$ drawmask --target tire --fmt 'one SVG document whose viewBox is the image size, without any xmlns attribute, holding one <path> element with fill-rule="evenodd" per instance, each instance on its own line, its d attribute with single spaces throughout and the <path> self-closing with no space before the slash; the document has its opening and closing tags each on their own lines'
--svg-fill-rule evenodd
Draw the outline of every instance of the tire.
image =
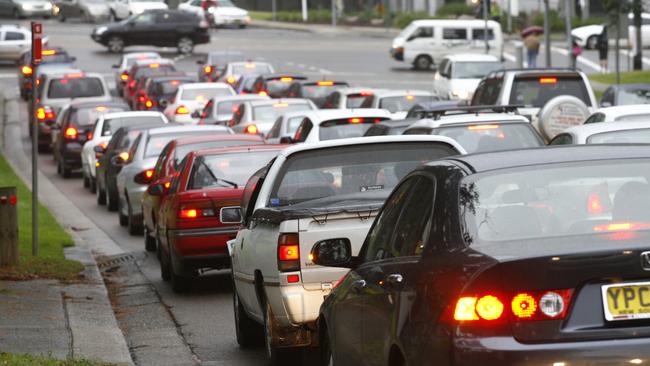
<svg viewBox="0 0 650 366">
<path fill-rule="evenodd" d="M 82 173 L 83 185 L 84 188 L 89 188 L 90 186 L 90 179 L 87 174 L 86 169 L 82 169 Z"/>
<path fill-rule="evenodd" d="M 171 280 L 171 268 L 169 256 L 164 254 L 162 251 L 162 247 L 160 243 L 159 239 L 157 235 L 157 231 L 156 229 L 155 240 L 156 238 L 157 253 L 160 265 L 161 272 L 161 276 L 163 281 L 167 282 Z"/>
<path fill-rule="evenodd" d="M 591 35 L 587 40 L 585 44 L 585 48 L 588 49 L 596 49 L 598 41 L 598 36 L 596 35 Z"/>
<path fill-rule="evenodd" d="M 118 210 L 117 208 L 119 221 L 120 226 L 124 227 L 128 225 L 128 216 L 121 213 L 123 208 L 121 202 L 121 201 L 118 197 L 118 203 L 117 201 Z"/>
<path fill-rule="evenodd" d="M 269 362 L 270 366 L 278 366 L 285 365 L 287 360 L 294 358 L 295 348 L 283 348 L 275 347 L 271 344 L 272 334 L 272 330 L 270 326 L 270 318 L 272 315 L 271 309 L 268 301 L 265 302 L 264 321 L 264 342 L 265 348 Z"/>
<path fill-rule="evenodd" d="M 91 177 L 89 177 L 89 189 L 92 194 L 96 193 L 97 189 L 97 183 L 95 178 Z"/>
<path fill-rule="evenodd" d="M 142 235 L 143 231 L 143 227 L 135 223 L 133 217 L 132 207 L 130 203 L 130 201 L 127 196 L 126 203 L 127 201 L 127 209 L 128 213 L 127 218 L 127 223 L 128 231 L 130 235 L 135 236 Z"/>
<path fill-rule="evenodd" d="M 105 205 L 106 203 L 106 191 L 103 189 L 102 188 L 98 181 L 97 183 L 96 192 L 96 200 L 98 205 Z"/>
<path fill-rule="evenodd" d="M 145 224 L 144 229 L 144 236 L 145 248 L 147 252 L 153 252 L 157 250 L 157 247 L 155 238 L 151 236 L 148 229 Z"/>
<path fill-rule="evenodd" d="M 107 185 L 106 190 L 106 203 L 108 211 L 112 212 L 117 211 L 118 207 L 118 202 L 119 198 L 117 194 L 111 194 L 110 188 Z"/>
<path fill-rule="evenodd" d="M 107 45 L 109 52 L 114 53 L 122 53 L 124 49 L 125 46 L 124 41 L 121 37 L 117 36 L 111 36 L 108 41 Z"/>
<path fill-rule="evenodd" d="M 191 286 L 190 279 L 179 274 L 177 274 L 174 268 L 173 263 L 171 256 L 171 248 L 168 251 L 167 259 L 169 264 L 170 274 L 170 281 L 173 292 L 179 294 L 187 292 Z"/>
<path fill-rule="evenodd" d="M 178 40 L 177 45 L 178 53 L 185 55 L 192 54 L 193 52 L 194 47 L 194 43 L 192 39 L 188 37 L 182 37 Z"/>
<path fill-rule="evenodd" d="M 248 316 L 239 300 L 236 289 L 233 289 L 233 302 L 235 322 L 236 338 L 238 343 L 241 348 L 246 348 L 259 345 L 262 342 L 264 335 L 260 326 Z"/>
<path fill-rule="evenodd" d="M 433 63 L 432 59 L 428 56 L 424 55 L 419 55 L 415 60 L 413 64 L 414 68 L 418 70 L 428 70 L 432 67 L 431 66 Z"/>
</svg>

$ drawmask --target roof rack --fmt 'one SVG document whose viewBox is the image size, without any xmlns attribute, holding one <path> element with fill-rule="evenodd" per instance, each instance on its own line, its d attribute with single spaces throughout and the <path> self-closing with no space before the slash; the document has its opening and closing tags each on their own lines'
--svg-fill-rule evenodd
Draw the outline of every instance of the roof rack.
<svg viewBox="0 0 650 366">
<path fill-rule="evenodd" d="M 430 118 L 438 121 L 442 116 L 456 114 L 476 114 L 488 112 L 489 113 L 516 113 L 520 107 L 521 108 L 526 107 L 523 105 L 484 105 L 482 106 L 468 106 L 450 107 L 452 108 L 445 107 L 435 108 L 427 110 L 423 109 L 418 111 L 425 115 L 421 118 Z"/>
</svg>

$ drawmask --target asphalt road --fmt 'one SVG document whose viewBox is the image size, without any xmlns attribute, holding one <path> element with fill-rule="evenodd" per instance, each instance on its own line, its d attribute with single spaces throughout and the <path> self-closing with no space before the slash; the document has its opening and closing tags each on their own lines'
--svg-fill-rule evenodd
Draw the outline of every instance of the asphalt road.
<svg viewBox="0 0 650 366">
<path fill-rule="evenodd" d="M 375 87 L 425 89 L 431 88 L 432 73 L 411 70 L 409 66 L 392 60 L 387 56 L 391 39 L 348 35 L 317 34 L 302 32 L 251 28 L 243 30 L 220 30 L 215 33 L 211 44 L 198 46 L 195 55 L 177 60 L 177 67 L 183 71 L 195 73 L 198 69 L 196 62 L 200 55 L 210 50 L 230 49 L 243 51 L 253 59 L 264 60 L 273 63 L 278 70 L 304 73 L 312 77 L 334 78 L 348 81 L 351 85 Z M 154 287 L 178 325 L 180 333 L 192 351 L 195 360 L 204 364 L 257 365 L 265 364 L 264 352 L 260 349 L 245 351 L 240 350 L 235 341 L 230 287 L 227 273 L 218 273 L 203 276 L 196 281 L 191 292 L 181 295 L 173 294 L 168 284 L 161 281 L 158 262 L 154 255 L 148 255 L 141 264 L 142 273 Z M 143 238 L 129 236 L 126 230 L 119 226 L 117 215 L 95 204 L 95 196 L 83 189 L 80 177 L 64 180 L 58 176 L 51 155 L 39 155 L 40 170 L 48 176 L 59 190 L 127 252 L 144 253 Z M 77 57 L 77 63 L 82 70 L 103 73 L 111 85 L 114 79 L 111 65 L 118 61 L 119 56 L 107 52 L 105 48 L 93 42 L 89 36 L 92 26 L 73 22 L 62 24 L 53 20 L 44 22 L 44 32 L 50 39 L 50 44 L 63 46 L 73 55 Z M 3 85 L 16 85 L 11 81 L 17 72 L 14 66 L 0 66 L 0 76 L 3 80 Z M 566 57 L 560 52 L 553 52 L 553 59 L 556 66 L 566 65 Z M 586 64 L 595 63 L 595 51 L 585 53 Z M 164 56 L 176 58 L 175 50 L 159 50 Z M 25 146 L 29 146 L 25 127 L 23 135 Z M 23 121 L 26 117 L 25 105 L 21 104 Z M 148 347 L 163 347 L 152 340 Z M 509 55 L 514 54 L 514 49 L 510 45 L 507 49 Z M 149 49 L 145 47 L 132 50 Z"/>
</svg>

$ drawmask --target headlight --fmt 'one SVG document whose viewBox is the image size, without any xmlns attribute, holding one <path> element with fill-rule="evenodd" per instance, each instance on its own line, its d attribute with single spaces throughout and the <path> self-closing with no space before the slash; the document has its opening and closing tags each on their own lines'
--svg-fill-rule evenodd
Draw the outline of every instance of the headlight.
<svg viewBox="0 0 650 366">
<path fill-rule="evenodd" d="M 52 13 L 54 16 L 58 15 L 58 14 L 60 11 L 59 7 L 55 5 L 53 5 L 52 9 Z"/>
<path fill-rule="evenodd" d="M 102 26 L 100 27 L 95 30 L 95 34 L 100 35 L 107 31 L 109 29 L 105 26 Z"/>
<path fill-rule="evenodd" d="M 212 14 L 216 12 L 217 8 L 216 10 L 216 7 L 210 7 L 207 9 L 208 13 Z"/>
<path fill-rule="evenodd" d="M 132 13 L 136 15 L 139 14 L 140 14 L 145 10 L 142 8 L 135 8 L 137 9 L 132 9 Z"/>
<path fill-rule="evenodd" d="M 464 90 L 455 90 L 451 92 L 451 96 L 454 98 L 463 99 L 468 99 L 469 95 L 469 92 Z"/>
<path fill-rule="evenodd" d="M 24 10 L 29 10 L 33 7 L 32 6 L 31 4 L 27 4 L 23 3 L 25 4 L 21 4 L 21 8 Z"/>
<path fill-rule="evenodd" d="M 249 23 L 251 22 L 251 17 L 247 15 L 244 17 L 244 22 Z"/>
</svg>

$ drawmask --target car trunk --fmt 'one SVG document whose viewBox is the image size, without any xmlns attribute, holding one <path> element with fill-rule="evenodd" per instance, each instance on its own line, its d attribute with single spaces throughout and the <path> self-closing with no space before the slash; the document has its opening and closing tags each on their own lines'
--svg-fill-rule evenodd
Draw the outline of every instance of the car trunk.
<svg viewBox="0 0 650 366">
<path fill-rule="evenodd" d="M 202 209 L 208 208 L 213 210 L 215 216 L 203 217 L 199 217 L 192 219 L 179 219 L 177 229 L 192 229 L 218 227 L 238 226 L 238 223 L 221 223 L 219 217 L 220 209 L 224 207 L 240 206 L 241 202 L 242 190 L 233 188 L 214 188 L 212 189 L 206 189 L 186 191 L 178 194 L 178 205 L 177 210 L 182 207 Z"/>
</svg>

